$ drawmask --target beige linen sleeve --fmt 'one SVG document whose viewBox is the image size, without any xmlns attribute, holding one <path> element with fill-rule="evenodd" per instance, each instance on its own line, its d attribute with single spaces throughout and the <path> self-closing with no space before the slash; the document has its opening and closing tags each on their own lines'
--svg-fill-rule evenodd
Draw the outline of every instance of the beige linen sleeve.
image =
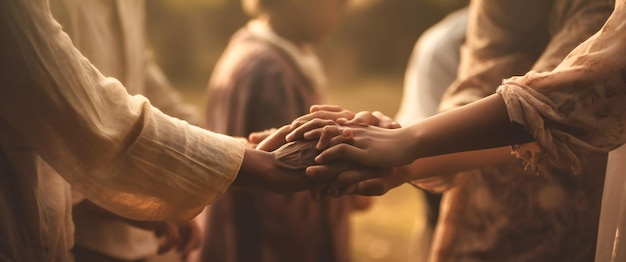
<svg viewBox="0 0 626 262">
<path fill-rule="evenodd" d="M 98 205 L 131 219 L 181 221 L 191 218 L 222 193 L 234 180 L 243 160 L 244 147 L 242 143 L 232 138 L 207 131 L 168 116 L 151 106 L 148 100 L 141 96 L 129 96 L 123 86 L 115 79 L 103 77 L 73 46 L 69 38 L 51 16 L 46 0 L 14 0 L 0 2 L 0 37 L 3 41 L 0 50 L 3 64 L 0 68 L 0 116 L 28 142 L 38 154 L 66 180 Z"/>
<path fill-rule="evenodd" d="M 551 72 L 543 73 L 530 72 L 522 77 L 514 77 L 504 81 L 497 91 L 505 100 L 511 120 L 522 124 L 537 140 L 540 148 L 524 145 L 515 147 L 515 153 L 535 168 L 546 155 L 552 162 L 570 165 L 574 172 L 580 173 L 580 162 L 573 153 L 578 149 L 610 151 L 626 142 L 626 59 L 626 19 L 625 0 L 619 0 L 613 13 L 600 31 L 572 51 L 560 65 Z"/>
</svg>

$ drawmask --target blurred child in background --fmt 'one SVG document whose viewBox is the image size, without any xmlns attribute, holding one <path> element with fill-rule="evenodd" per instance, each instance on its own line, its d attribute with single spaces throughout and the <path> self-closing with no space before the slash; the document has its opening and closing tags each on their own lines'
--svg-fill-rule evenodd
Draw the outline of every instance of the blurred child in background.
<svg viewBox="0 0 626 262">
<path fill-rule="evenodd" d="M 216 66 L 208 85 L 209 96 L 206 111 L 207 128 L 213 131 L 238 136 L 246 136 L 252 132 L 284 125 L 301 115 L 307 114 L 311 105 L 322 103 L 326 79 L 322 66 L 311 45 L 319 42 L 336 27 L 346 12 L 347 0 L 242 0 L 243 7 L 251 19 L 247 24 L 233 35 L 228 46 Z M 220 199 L 208 207 L 206 231 L 202 255 L 203 261 L 350 261 L 350 247 L 349 216 L 352 211 L 365 209 L 371 204 L 368 198 L 357 196 L 313 202 L 308 192 L 280 195 L 253 189 L 238 188 L 230 190 Z"/>
</svg>

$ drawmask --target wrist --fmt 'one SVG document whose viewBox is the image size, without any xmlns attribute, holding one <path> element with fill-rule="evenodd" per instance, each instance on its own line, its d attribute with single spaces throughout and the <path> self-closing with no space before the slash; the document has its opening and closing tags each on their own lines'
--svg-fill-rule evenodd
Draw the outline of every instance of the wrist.
<svg viewBox="0 0 626 262">
<path fill-rule="evenodd" d="M 268 188 L 268 183 L 263 174 L 272 174 L 273 164 L 271 153 L 250 148 L 245 148 L 244 157 L 242 165 L 237 176 L 233 182 L 233 186 L 251 186 L 255 187 Z"/>
<path fill-rule="evenodd" d="M 426 151 L 424 140 L 426 139 L 424 129 L 422 126 L 423 125 L 415 124 L 413 125 L 402 129 L 404 133 L 402 136 L 407 138 L 403 140 L 405 140 L 408 146 L 407 155 L 408 156 L 415 160 L 422 158 L 428 155 Z"/>
</svg>

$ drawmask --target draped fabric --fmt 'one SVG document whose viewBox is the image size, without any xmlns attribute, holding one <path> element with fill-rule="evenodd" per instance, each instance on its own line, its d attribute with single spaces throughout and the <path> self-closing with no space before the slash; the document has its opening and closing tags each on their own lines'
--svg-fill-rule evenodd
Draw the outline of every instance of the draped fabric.
<svg viewBox="0 0 626 262">
<path fill-rule="evenodd" d="M 519 146 L 515 147 L 515 154 L 523 159 L 533 168 L 538 169 L 546 162 L 565 165 L 575 172 L 585 169 L 585 161 L 576 153 L 587 150 L 610 151 L 605 184 L 597 246 L 596 261 L 625 261 L 626 244 L 623 240 L 623 233 L 626 228 L 625 215 L 626 205 L 624 194 L 624 181 L 626 155 L 622 146 L 626 141 L 625 129 L 626 121 L 626 37 L 626 1 L 618 0 L 615 5 L 615 9 L 605 24 L 597 33 L 573 50 L 554 70 L 547 72 L 530 72 L 521 77 L 508 78 L 499 88 L 498 92 L 505 99 L 511 120 L 522 124 L 537 140 L 539 147 Z"/>
<path fill-rule="evenodd" d="M 313 202 L 308 192 L 280 195 L 247 188 L 231 188 L 217 201 L 208 208 L 208 220 L 202 261 L 218 262 L 223 261 L 261 262 L 280 261 L 349 261 L 350 250 L 349 215 L 364 197 L 349 197 Z M 314 63 L 302 62 L 315 60 L 307 50 L 303 50 L 272 32 L 268 26 L 254 22 L 236 32 L 214 70 L 209 85 L 209 100 L 207 106 L 208 129 L 232 135 L 246 136 L 250 133 L 287 124 L 298 116 L 308 113 L 309 106 L 322 102 L 320 80 L 311 81 L 321 69 Z"/>
<path fill-rule="evenodd" d="M 569 166 L 547 164 L 535 169 L 526 169 L 522 162 L 513 158 L 506 163 L 477 170 L 460 173 L 452 181 L 454 188 L 444 193 L 441 217 L 435 233 L 431 261 L 591 261 L 596 253 L 593 244 L 596 240 L 607 154 L 591 150 L 581 150 L 575 153 L 585 164 L 578 172 L 573 172 Z M 494 93 L 503 79 L 532 70 L 547 71 L 554 69 L 572 49 L 599 30 L 613 10 L 613 1 L 581 0 L 552 0 L 512 1 L 480 0 L 470 2 L 470 14 L 466 41 L 461 47 L 461 60 L 458 77 L 446 92 L 440 106 L 441 112 L 470 103 Z"/>
</svg>

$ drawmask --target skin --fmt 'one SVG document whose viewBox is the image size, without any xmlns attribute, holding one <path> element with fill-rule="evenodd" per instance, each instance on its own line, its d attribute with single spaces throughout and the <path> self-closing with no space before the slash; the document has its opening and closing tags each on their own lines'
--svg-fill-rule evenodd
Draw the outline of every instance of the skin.
<svg viewBox="0 0 626 262">
<path fill-rule="evenodd" d="M 304 174 L 304 170 L 300 169 L 293 169 L 288 167 L 289 163 L 281 163 L 277 157 L 272 153 L 246 147 L 242 164 L 238 174 L 232 185 L 235 186 L 251 186 L 268 190 L 276 193 L 283 194 L 302 191 L 309 188 L 309 181 Z"/>
<path fill-rule="evenodd" d="M 308 167 L 306 171 L 308 177 L 315 181 L 334 181 L 325 188 L 313 188 L 312 196 L 320 198 L 348 194 L 381 195 L 393 188 L 407 182 L 429 178 L 446 176 L 461 171 L 498 163 L 511 158 L 509 145 L 532 142 L 533 138 L 520 125 L 510 122 L 504 101 L 499 95 L 494 95 L 461 108 L 440 114 L 405 128 L 387 129 L 368 125 L 363 114 L 350 120 L 343 118 L 324 118 L 323 114 L 318 113 L 319 118 L 314 118 L 307 121 L 296 121 L 288 128 L 283 127 L 281 134 L 288 133 L 285 137 L 287 142 L 302 139 L 312 140 L 319 139 L 316 149 L 324 151 L 315 158 L 318 165 Z M 328 164 L 343 160 L 343 164 Z"/>
<path fill-rule="evenodd" d="M 316 159 L 317 163 L 324 164 L 336 160 L 347 160 L 373 167 L 392 167 L 410 164 L 417 159 L 451 153 L 500 147 L 510 145 L 530 142 L 534 139 L 520 125 L 509 120 L 505 104 L 499 95 L 495 94 L 463 107 L 436 115 L 408 127 L 397 129 L 386 129 L 370 126 L 351 127 L 349 121 L 339 121 L 345 126 L 326 126 L 327 120 L 315 119 L 299 126 L 286 136 L 287 141 L 319 139 L 317 149 L 324 150 Z"/>
<path fill-rule="evenodd" d="M 301 47 L 311 43 L 318 43 L 325 37 L 339 24 L 345 13 L 347 5 L 347 0 L 318 0 L 312 1 L 294 0 L 278 2 L 261 10 L 256 19 L 268 24 L 275 33 Z M 286 126 L 277 130 L 270 130 L 250 135 L 250 142 L 254 144 L 260 143 L 256 149 L 247 148 L 244 155 L 244 159 L 238 175 L 232 185 L 239 186 L 253 186 L 267 189 L 277 193 L 290 193 L 309 189 L 311 184 L 308 178 L 303 175 L 305 171 L 292 168 L 290 163 L 282 162 L 288 160 L 276 158 L 280 155 L 285 155 L 285 152 L 274 152 L 285 144 L 284 135 L 292 129 Z M 338 117 L 353 118 L 355 114 L 341 109 L 326 107 L 322 113 L 302 116 L 296 120 L 303 123 L 317 117 L 331 117 L 323 115 L 330 111 Z"/>
<path fill-rule="evenodd" d="M 509 147 L 501 147 L 499 148 L 462 152 L 418 159 L 408 165 L 388 169 L 372 168 L 367 168 L 347 170 L 340 173 L 330 187 L 330 196 L 337 197 L 348 194 L 357 194 L 371 196 L 376 196 L 385 194 L 390 190 L 407 182 L 426 190 L 439 191 L 436 186 L 440 186 L 437 179 L 452 180 L 456 173 L 463 171 L 503 162 L 512 158 Z M 316 168 L 306 171 L 310 177 L 327 176 L 333 172 L 323 165 Z"/>
<path fill-rule="evenodd" d="M 363 112 L 356 114 L 337 106 L 327 105 L 321 106 L 312 106 L 311 113 L 300 117 L 291 124 L 287 125 L 275 130 L 268 130 L 251 134 L 249 138 L 251 146 L 246 148 L 242 165 L 233 185 L 238 186 L 252 186 L 265 189 L 277 193 L 288 193 L 308 190 L 311 186 L 310 177 L 304 176 L 304 169 L 300 168 L 293 168 L 293 163 L 281 162 L 288 158 L 278 156 L 287 154 L 277 150 L 287 150 L 288 148 L 282 146 L 286 144 L 285 136 L 297 127 L 315 119 L 342 119 L 351 120 L 358 116 L 360 122 L 369 124 L 382 126 L 388 128 L 397 128 L 401 126 L 379 112 L 370 113 L 368 112 Z M 338 168 L 344 169 L 357 166 L 356 164 L 349 164 L 345 162 L 332 164 Z M 256 148 L 251 147 L 256 144 Z"/>
<path fill-rule="evenodd" d="M 253 133 L 249 136 L 249 141 L 254 144 L 258 144 L 256 148 L 265 151 L 273 151 L 280 147 L 286 143 L 285 136 L 298 127 L 310 121 L 324 119 L 332 123 L 337 120 L 341 119 L 346 120 L 355 120 L 361 125 L 375 125 L 384 128 L 400 128 L 399 124 L 383 114 L 379 112 L 361 112 L 356 114 L 337 106 L 331 105 L 316 105 L 311 107 L 310 111 L 311 113 L 294 120 L 292 124 L 284 126 L 280 128 Z M 330 191 L 327 185 L 336 177 L 312 176 L 307 176 L 313 200 L 318 200 L 329 196 Z M 362 166 L 360 165 L 346 161 L 341 161 L 323 166 L 338 172 L 353 170 Z"/>
</svg>

